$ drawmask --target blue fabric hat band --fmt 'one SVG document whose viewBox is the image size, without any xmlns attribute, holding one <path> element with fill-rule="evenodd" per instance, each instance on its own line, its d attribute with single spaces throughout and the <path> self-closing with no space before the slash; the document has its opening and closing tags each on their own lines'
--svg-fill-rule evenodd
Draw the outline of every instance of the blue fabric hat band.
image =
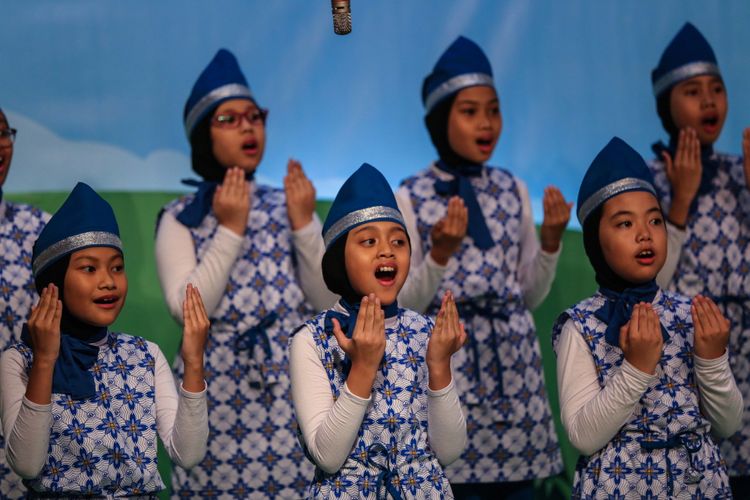
<svg viewBox="0 0 750 500">
<path fill-rule="evenodd" d="M 466 73 L 451 78 L 441 84 L 430 93 L 425 100 L 425 114 L 429 114 L 432 109 L 442 100 L 446 97 L 458 91 L 468 87 L 477 86 L 487 86 L 494 87 L 494 82 L 492 76 L 482 73 Z"/>
<path fill-rule="evenodd" d="M 340 236 L 345 233 L 358 226 L 368 222 L 384 220 L 392 220 L 399 223 L 403 226 L 405 225 L 402 215 L 397 209 L 386 206 L 374 206 L 357 210 L 346 215 L 334 223 L 324 234 L 324 242 L 326 250 Z"/>
<path fill-rule="evenodd" d="M 643 179 L 632 177 L 626 177 L 611 183 L 599 189 L 585 200 L 578 209 L 577 215 L 580 223 L 583 224 L 588 216 L 598 207 L 610 198 L 627 191 L 646 191 L 651 193 L 656 196 L 655 190 L 651 183 Z"/>
<path fill-rule="evenodd" d="M 216 88 L 201 98 L 192 108 L 185 119 L 185 128 L 186 134 L 189 139 L 193 129 L 197 124 L 205 115 L 209 109 L 220 101 L 226 100 L 232 98 L 243 98 L 254 99 L 253 95 L 248 87 L 239 83 L 230 83 Z"/>
<path fill-rule="evenodd" d="M 116 235 L 112 233 L 103 231 L 91 231 L 68 237 L 53 244 L 40 253 L 33 261 L 32 270 L 34 277 L 38 276 L 42 271 L 55 261 L 64 256 L 77 250 L 88 247 L 97 246 L 104 246 L 116 248 L 122 252 L 122 244 L 120 238 Z"/>
<path fill-rule="evenodd" d="M 703 75 L 713 75 L 720 76 L 720 72 L 718 66 L 714 63 L 706 61 L 700 61 L 687 64 L 674 69 L 660 77 L 653 85 L 653 95 L 658 97 L 661 93 L 677 83 L 696 76 Z"/>
</svg>

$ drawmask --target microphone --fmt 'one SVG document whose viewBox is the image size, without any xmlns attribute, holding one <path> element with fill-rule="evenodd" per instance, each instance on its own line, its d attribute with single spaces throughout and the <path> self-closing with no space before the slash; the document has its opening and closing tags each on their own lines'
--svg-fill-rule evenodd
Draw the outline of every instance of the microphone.
<svg viewBox="0 0 750 500">
<path fill-rule="evenodd" d="M 334 32 L 338 35 L 345 35 L 351 32 L 352 27 L 351 20 L 350 0 L 331 0 Z"/>
</svg>

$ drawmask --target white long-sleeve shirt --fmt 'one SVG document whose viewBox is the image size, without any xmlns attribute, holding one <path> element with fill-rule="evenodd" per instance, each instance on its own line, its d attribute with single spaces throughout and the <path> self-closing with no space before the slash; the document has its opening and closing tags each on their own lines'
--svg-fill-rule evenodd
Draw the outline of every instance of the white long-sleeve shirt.
<svg viewBox="0 0 750 500">
<path fill-rule="evenodd" d="M 666 223 L 667 231 L 667 255 L 664 265 L 657 275 L 656 281 L 660 288 L 664 289 L 668 289 L 680 260 L 683 246 L 687 237 L 687 230 L 681 229 L 667 221 Z"/>
<path fill-rule="evenodd" d="M 329 473 L 335 473 L 344 463 L 351 452 L 363 420 L 369 408 L 372 397 L 362 398 L 351 393 L 345 383 L 339 398 L 334 402 L 328 377 L 317 353 L 312 330 L 306 326 L 293 337 L 290 346 L 290 366 L 292 397 L 298 422 L 306 443 L 308 451 L 321 469 Z M 466 444 L 466 424 L 455 387 L 453 381 L 446 387 L 437 391 L 427 390 L 428 418 L 428 437 L 430 445 L 440 463 L 446 465 L 458 459 Z M 398 319 L 386 318 L 386 328 L 394 328 Z M 345 311 L 337 304 L 334 309 L 340 312 Z"/>
<path fill-rule="evenodd" d="M 521 238 L 519 255 L 520 261 L 518 269 L 519 279 L 527 307 L 532 310 L 539 306 L 547 296 L 554 280 L 557 264 L 562 248 L 562 243 L 555 253 L 548 253 L 542 250 L 539 243 L 534 222 L 528 190 L 524 182 L 516 178 L 519 193 L 522 203 Z M 397 203 L 403 215 L 411 242 L 412 249 L 410 275 L 409 280 L 413 279 L 419 280 L 421 275 L 427 274 L 420 268 L 430 265 L 431 258 L 423 254 L 421 238 L 417 226 L 416 216 L 407 191 L 403 186 L 396 193 Z M 413 310 L 424 311 L 434 297 L 434 290 L 431 297 L 425 297 L 425 301 L 412 305 Z M 447 181 L 453 180 L 453 176 L 439 169 L 433 164 L 430 168 L 441 179 Z M 415 273 L 414 279 L 411 273 Z"/>
<path fill-rule="evenodd" d="M 602 390 L 599 384 L 594 360 L 584 338 L 577 330 L 572 320 L 568 320 L 562 328 L 557 349 L 557 378 L 561 410 L 562 423 L 572 444 L 584 455 L 591 455 L 606 445 L 631 418 L 634 410 L 648 387 L 656 380 L 657 376 L 642 372 L 624 359 L 619 370 Z M 713 431 L 718 436 L 727 437 L 740 428 L 743 406 L 743 400 L 729 366 L 727 352 L 722 357 L 707 360 L 694 356 L 695 375 L 700 395 L 701 410 L 710 423 Z"/>
<path fill-rule="evenodd" d="M 165 212 L 162 216 L 156 234 L 155 251 L 158 274 L 165 299 L 171 314 L 177 321 L 181 322 L 185 286 L 190 282 L 199 289 L 209 317 L 222 299 L 233 266 L 242 249 L 243 238 L 220 224 L 199 264 L 190 230 L 169 213 Z M 308 301 L 316 310 L 324 310 L 334 306 L 339 297 L 328 290 L 323 279 L 321 264 L 325 250 L 322 235 L 322 224 L 315 213 L 312 221 L 304 227 L 291 233 L 296 260 L 299 283 Z M 434 297 L 445 270 L 445 266 L 440 266 L 430 257 L 424 259 L 420 257 L 420 268 L 410 274 L 399 295 L 400 306 L 419 311 L 423 311 Z"/>
<path fill-rule="evenodd" d="M 6 441 L 5 447 L 8 464 L 23 478 L 32 479 L 40 473 L 47 459 L 52 417 L 52 403 L 46 404 L 33 403 L 25 397 L 28 378 L 23 355 L 15 349 L 8 349 L 0 356 L 0 416 Z M 155 358 L 155 399 L 157 432 L 171 459 L 181 467 L 190 468 L 200 462 L 205 456 L 208 430 L 206 390 L 194 394 L 180 387 L 179 394 L 170 367 L 158 346 L 147 341 L 149 353 Z M 107 342 L 107 337 L 95 345 L 102 345 Z"/>
</svg>

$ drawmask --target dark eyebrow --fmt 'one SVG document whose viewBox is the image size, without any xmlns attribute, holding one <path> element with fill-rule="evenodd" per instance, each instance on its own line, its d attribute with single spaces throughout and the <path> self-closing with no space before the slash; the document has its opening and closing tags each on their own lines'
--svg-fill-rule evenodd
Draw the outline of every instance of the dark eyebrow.
<svg viewBox="0 0 750 500">
<path fill-rule="evenodd" d="M 635 212 L 628 210 L 621 210 L 616 212 L 608 218 L 613 219 L 619 216 L 633 216 Z M 657 206 L 653 206 L 647 210 L 646 213 L 649 214 L 655 212 L 661 213 L 661 209 Z"/>
<path fill-rule="evenodd" d="M 464 98 L 456 102 L 457 105 L 466 104 L 480 105 L 481 104 L 479 101 L 471 99 Z M 496 97 L 489 101 L 488 102 L 487 104 L 499 103 L 499 98 Z"/>
</svg>

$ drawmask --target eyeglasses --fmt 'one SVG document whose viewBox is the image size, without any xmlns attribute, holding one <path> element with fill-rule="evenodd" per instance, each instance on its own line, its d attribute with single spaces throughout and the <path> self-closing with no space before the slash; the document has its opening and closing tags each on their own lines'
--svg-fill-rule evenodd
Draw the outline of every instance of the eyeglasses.
<svg viewBox="0 0 750 500">
<path fill-rule="evenodd" d="M 225 111 L 212 117 L 212 124 L 219 128 L 231 129 L 240 127 L 243 118 L 245 118 L 250 125 L 255 126 L 264 124 L 269 110 L 261 109 L 252 109 L 243 113 L 232 111 Z"/>
<path fill-rule="evenodd" d="M 13 128 L 8 128 L 0 130 L 0 143 L 6 143 L 11 144 L 14 142 L 16 134 L 17 134 L 17 130 Z"/>
</svg>

